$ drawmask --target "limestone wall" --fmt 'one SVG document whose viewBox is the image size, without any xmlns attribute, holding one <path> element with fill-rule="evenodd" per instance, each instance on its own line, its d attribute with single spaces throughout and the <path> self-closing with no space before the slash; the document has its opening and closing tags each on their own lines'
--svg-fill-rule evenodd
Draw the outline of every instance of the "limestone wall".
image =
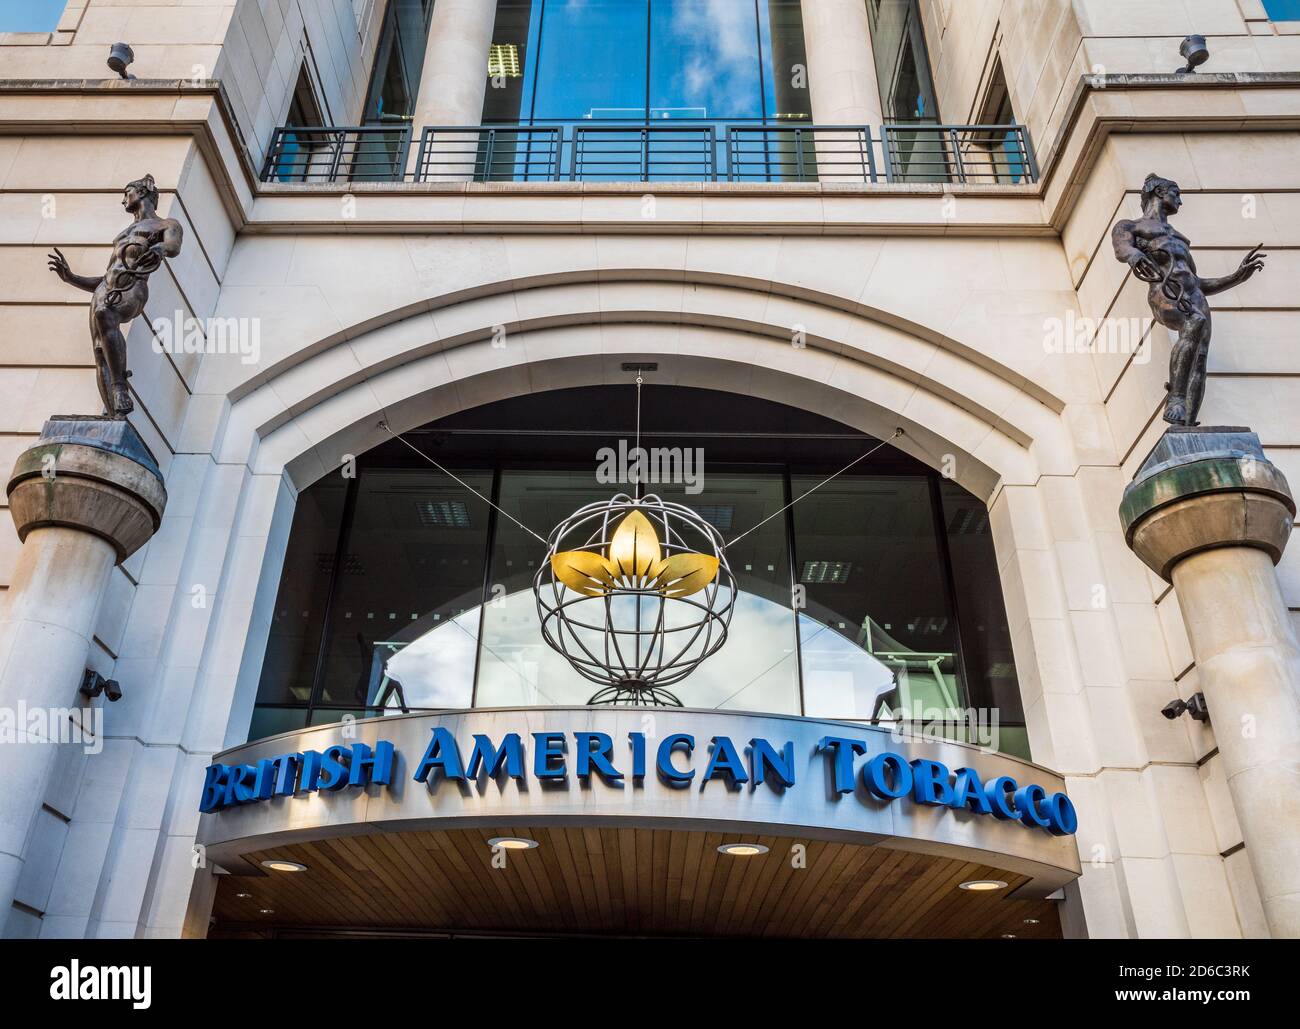
<svg viewBox="0 0 1300 1029">
<path fill-rule="evenodd" d="M 1138 213 L 1140 181 L 1152 170 L 1181 182 L 1186 203 L 1175 224 L 1195 242 L 1198 267 L 1204 276 L 1230 273 L 1248 248 L 1262 241 L 1271 252 L 1267 273 L 1211 300 L 1215 311 L 1207 400 L 1200 419 L 1206 424 L 1249 425 L 1259 433 L 1269 457 L 1294 483 L 1299 475 L 1295 354 L 1289 345 L 1296 317 L 1292 250 L 1300 239 L 1300 200 L 1294 158 L 1300 139 L 1292 132 L 1223 135 L 1201 134 L 1124 135 L 1111 137 L 1063 236 L 1077 285 L 1082 313 L 1093 318 L 1129 319 L 1147 316 L 1146 292 L 1110 254 L 1109 227 L 1115 220 Z M 1193 775 L 1203 783 L 1207 805 L 1194 816 L 1209 821 L 1245 934 L 1266 934 L 1211 729 L 1184 720 L 1195 764 L 1177 772 L 1161 765 L 1175 755 L 1163 746 L 1127 775 L 1133 813 L 1142 820 L 1156 807 L 1176 802 L 1160 781 L 1183 781 L 1176 795 L 1185 798 Z M 1118 492 L 1140 464 L 1164 427 L 1159 417 L 1172 335 L 1156 326 L 1137 355 L 1097 353 L 1096 367 L 1121 465 L 1110 488 Z M 1149 697 L 1145 705 L 1158 707 L 1168 691 L 1153 684 L 1172 677 L 1184 699 L 1197 691 L 1196 674 L 1176 598 L 1168 585 L 1146 572 L 1155 601 L 1157 621 L 1134 627 L 1133 649 L 1148 657 L 1129 689 Z M 1188 854 L 1186 840 L 1148 838 L 1142 852 L 1173 862 L 1180 879 L 1219 874 L 1210 856 Z M 1277 570 L 1294 620 L 1300 605 L 1300 552 L 1292 547 Z M 1167 740 L 1186 761 L 1186 743 L 1177 733 Z M 1149 642 L 1156 637 L 1165 641 L 1163 654 Z M 1102 784 L 1111 798 L 1113 782 Z"/>
<path fill-rule="evenodd" d="M 1116 512 L 1121 489 L 1157 435 L 1168 340 L 1158 332 L 1134 352 L 1054 353 L 1044 342 L 1052 321 L 1146 316 L 1144 298 L 1107 251 L 1110 224 L 1134 209 L 1142 178 L 1152 169 L 1180 180 L 1187 202 L 1179 221 L 1207 274 L 1226 272 L 1254 242 L 1277 248 L 1263 277 L 1218 298 L 1207 421 L 1252 424 L 1278 465 L 1300 482 L 1292 336 L 1300 80 L 1143 86 L 1112 80 L 1079 93 L 1079 73 L 1104 51 L 1117 72 L 1165 71 L 1185 31 L 1209 31 L 1214 58 L 1297 66 L 1287 28 L 1249 20 L 1244 1 L 1121 6 L 1162 10 L 1161 24 L 1105 24 L 1097 3 L 933 1 L 924 6 L 942 114 L 960 122 L 974 109 L 993 47 L 1003 54 L 1018 115 L 1028 120 L 1044 164 L 1044 184 L 995 188 L 638 186 L 260 187 L 255 174 L 292 82 L 288 56 L 309 40 L 337 121 L 354 121 L 369 72 L 369 50 L 381 5 L 311 4 L 334 21 L 276 23 L 273 2 L 196 8 L 212 39 L 155 46 L 139 4 L 90 2 L 70 9 L 56 39 L 0 43 L 6 75 L 54 79 L 101 77 L 107 37 L 123 31 L 136 48 L 139 83 L 0 88 L 0 458 L 23 449 L 48 415 L 96 409 L 85 296 L 45 271 L 44 252 L 58 244 L 79 272 L 96 274 L 119 227 L 121 185 L 149 171 L 162 189 L 161 212 L 183 220 L 186 249 L 152 278 L 150 307 L 129 333 L 137 426 L 166 472 L 170 503 L 159 536 L 115 574 L 97 634 L 96 668 L 122 681 L 124 698 L 108 708 L 104 753 L 89 758 L 68 747 L 36 832 L 10 935 L 177 935 L 190 897 L 197 788 L 207 758 L 245 733 L 296 491 L 378 440 L 380 417 L 401 429 L 477 403 L 564 383 L 610 381 L 624 357 L 654 354 L 669 381 L 736 389 L 804 405 L 876 432 L 906 426 L 905 448 L 937 468 L 951 455 L 958 480 L 988 501 L 1035 759 L 1064 773 L 1080 813 L 1084 875 L 1066 906 L 1069 930 L 1100 935 L 1259 935 L 1263 921 L 1209 728 L 1159 715 L 1166 701 L 1195 692 L 1195 674 L 1174 596 L 1124 548 Z M 259 320 L 260 358 L 154 353 L 150 326 L 176 312 Z M 1300 610 L 1300 553 L 1290 552 L 1281 570 L 1288 603 Z M 146 78 L 180 78 L 206 60 L 225 91 Z M 0 583 L 12 566 L 17 538 L 0 532 Z M 489 345 L 495 326 L 506 326 L 507 347 Z M 790 346 L 797 325 L 809 346 Z"/>
<path fill-rule="evenodd" d="M 1183 63 L 1177 51 L 1184 36 L 1195 33 L 1206 36 L 1211 57 L 1199 72 L 1272 72 L 1300 70 L 1300 22 L 1270 22 L 1259 0 L 1068 0 L 921 0 L 940 114 L 949 123 L 968 123 L 980 113 L 994 64 L 1000 59 L 1017 121 L 1029 126 L 1040 162 L 1051 158 L 1080 77 L 1086 75 L 1170 73 Z"/>
</svg>

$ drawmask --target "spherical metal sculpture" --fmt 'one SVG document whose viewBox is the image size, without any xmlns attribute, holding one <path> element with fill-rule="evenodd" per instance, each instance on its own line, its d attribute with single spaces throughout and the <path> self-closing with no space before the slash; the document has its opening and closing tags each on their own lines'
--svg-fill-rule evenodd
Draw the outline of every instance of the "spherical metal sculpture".
<svg viewBox="0 0 1300 1029">
<path fill-rule="evenodd" d="M 681 706 L 680 700 L 666 688 L 683 680 L 725 643 L 737 592 L 720 533 L 690 508 L 652 496 L 637 498 L 622 494 L 581 508 L 554 529 L 548 541 L 548 560 L 542 562 L 533 583 L 544 640 L 585 678 L 602 687 L 588 703 L 639 706 Z"/>
</svg>

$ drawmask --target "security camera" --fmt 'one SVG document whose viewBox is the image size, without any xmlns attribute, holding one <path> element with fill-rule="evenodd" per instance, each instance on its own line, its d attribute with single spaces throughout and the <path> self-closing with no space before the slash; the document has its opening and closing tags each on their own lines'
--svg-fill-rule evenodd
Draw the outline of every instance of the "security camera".
<svg viewBox="0 0 1300 1029">
<path fill-rule="evenodd" d="M 115 680 L 107 679 L 91 669 L 86 669 L 79 689 L 80 693 L 89 698 L 94 698 L 104 693 L 108 701 L 114 702 L 120 699 L 122 695 L 120 684 Z"/>
<path fill-rule="evenodd" d="M 1162 708 L 1161 713 L 1168 719 L 1172 720 L 1185 713 L 1189 714 L 1194 721 L 1209 722 L 1209 712 L 1203 693 L 1197 692 L 1189 700 L 1185 701 L 1180 698 L 1169 703 Z"/>
</svg>

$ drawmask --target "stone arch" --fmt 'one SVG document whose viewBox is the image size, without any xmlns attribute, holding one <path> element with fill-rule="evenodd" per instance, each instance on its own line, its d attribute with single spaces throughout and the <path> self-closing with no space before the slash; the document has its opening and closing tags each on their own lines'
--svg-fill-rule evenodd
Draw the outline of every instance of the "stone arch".
<svg viewBox="0 0 1300 1029">
<path fill-rule="evenodd" d="M 507 397 L 564 386 L 627 381 L 622 361 L 641 358 L 660 362 L 659 381 L 742 392 L 813 410 L 883 438 L 901 425 L 908 434 L 894 444 L 934 468 L 953 456 L 955 479 L 992 506 L 1007 485 L 1033 486 L 1045 474 L 1072 474 L 1077 463 L 1064 401 L 1043 384 L 1058 381 L 1007 367 L 906 319 L 800 289 L 730 276 L 601 275 L 560 271 L 546 277 L 396 305 L 336 332 L 298 333 L 263 371 L 222 386 L 217 364 L 205 361 L 200 388 L 223 405 L 203 484 L 190 487 L 199 510 L 179 564 L 178 583 L 217 583 L 201 610 L 179 589 L 170 604 L 162 651 L 149 672 L 159 682 L 177 685 L 146 697 L 149 732 L 172 727 L 194 761 L 184 770 L 190 790 L 207 754 L 244 742 L 255 701 L 297 494 L 306 485 L 388 437 L 376 424 L 383 419 L 399 432 L 455 411 Z M 1034 559 L 1048 534 L 1040 511 L 1008 517 L 1005 501 L 992 519 L 1005 599 L 1012 619 L 1029 609 L 1030 591 L 1011 558 Z M 1023 683 L 1035 682 L 1061 658 L 1031 635 L 1015 652 Z M 1036 610 L 1058 619 L 1064 612 L 1060 597 L 1034 595 Z M 1031 743 L 1051 751 L 1047 726 L 1030 722 Z M 792 347 L 790 329 L 795 322 L 805 326 L 806 347 Z M 493 348 L 493 333 L 506 320 L 507 347 Z M 244 313 L 257 316 L 263 296 Z"/>
<path fill-rule="evenodd" d="M 984 370 L 1016 386 L 1052 410 L 1060 413 L 1065 403 L 1035 378 L 1018 372 L 986 353 L 926 323 L 881 306 L 792 283 L 765 280 L 748 275 L 691 269 L 685 271 L 646 266 L 599 272 L 585 269 L 560 270 L 511 279 L 484 282 L 431 296 L 418 294 L 404 303 L 386 306 L 359 320 L 343 322 L 306 340 L 294 339 L 292 348 L 254 375 L 230 384 L 230 399 L 239 400 L 260 385 L 279 378 L 295 366 L 335 346 L 386 329 L 427 312 L 462 328 L 462 314 L 483 306 L 501 311 L 543 311 L 553 319 L 552 297 L 572 296 L 584 287 L 599 287 L 625 301 L 627 290 L 658 285 L 705 291 L 714 297 L 742 298 L 740 304 L 718 303 L 715 321 L 757 327 L 777 319 L 784 324 L 781 335 L 789 335 L 789 317 L 797 313 L 825 326 L 843 329 L 845 317 L 892 330 Z M 650 304 L 634 312 L 647 320 L 662 321 L 671 315 L 688 313 Z M 599 302 L 585 311 L 592 318 L 610 313 Z M 752 318 L 755 300 L 762 305 L 763 319 Z M 583 305 L 579 301 L 567 317 L 576 318 Z M 711 306 L 702 303 L 692 310 L 703 315 Z"/>
<path fill-rule="evenodd" d="M 294 348 L 255 375 L 231 385 L 220 453 L 265 474 L 286 466 L 298 488 L 382 439 L 371 431 L 382 417 L 396 430 L 410 428 L 470 404 L 548 388 L 547 384 L 618 381 L 613 358 L 653 357 L 661 363 L 663 381 L 692 382 L 784 399 L 792 390 L 817 410 L 837 410 L 841 420 L 881 436 L 904 428 L 900 447 L 934 467 L 942 467 L 978 496 L 990 500 L 999 481 L 1031 482 L 1045 470 L 1058 470 L 1073 459 L 1070 435 L 1061 417 L 1065 403 L 1037 381 L 928 330 L 906 331 L 877 313 L 791 287 L 760 289 L 754 283 L 626 277 L 591 282 L 564 272 L 519 284 L 410 305 Z"/>
<path fill-rule="evenodd" d="M 442 302 L 437 309 L 378 319 L 367 329 L 303 347 L 229 395 L 229 408 L 214 454 L 219 462 L 244 468 L 235 532 L 245 553 L 218 598 L 218 607 L 234 604 L 229 640 L 241 651 L 237 669 L 226 666 L 231 706 L 227 742 L 238 742 L 252 709 L 296 492 L 389 437 L 381 422 L 397 434 L 453 412 L 530 392 L 629 380 L 621 365 L 627 360 L 654 360 L 661 366 L 654 381 L 739 392 L 813 410 L 884 439 L 900 426 L 906 433 L 892 444 L 952 477 L 990 504 L 1003 483 L 1032 485 L 1046 469 L 1073 459 L 1059 399 L 1007 369 L 870 317 L 784 292 L 766 293 L 721 283 L 647 282 L 634 278 L 600 282 L 554 282 Z M 220 648 L 225 621 L 219 609 L 208 645 Z M 804 326 L 804 347 L 791 345 L 790 324 Z M 1007 595 L 1008 609 L 1023 607 L 1024 597 Z M 492 345 L 505 324 L 506 346 Z M 1024 591 L 1014 579 L 1005 588 Z"/>
</svg>

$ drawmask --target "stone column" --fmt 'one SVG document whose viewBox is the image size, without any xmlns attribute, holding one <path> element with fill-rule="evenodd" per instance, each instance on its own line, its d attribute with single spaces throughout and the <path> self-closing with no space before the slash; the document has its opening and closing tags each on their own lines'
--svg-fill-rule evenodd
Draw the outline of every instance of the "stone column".
<svg viewBox="0 0 1300 1029">
<path fill-rule="evenodd" d="M 421 131 L 426 126 L 476 126 L 481 124 L 487 84 L 488 58 L 496 12 L 496 0 L 438 0 L 434 5 L 413 117 L 413 136 L 409 170 L 415 170 Z M 472 160 L 478 141 L 477 134 L 440 138 L 438 145 L 445 159 L 426 168 L 426 178 L 435 181 L 463 181 L 471 178 Z"/>
<path fill-rule="evenodd" d="M 883 118 L 867 10 L 866 0 L 803 0 L 802 11 L 813 125 L 839 125 L 866 126 L 878 135 Z M 861 140 L 855 137 L 818 134 L 816 146 L 822 181 L 863 181 L 863 175 L 858 169 Z M 878 174 L 883 177 L 878 148 L 876 152 Z"/>
<path fill-rule="evenodd" d="M 1120 511 L 1129 546 L 1149 567 L 1174 585 L 1196 661 L 1198 680 L 1207 705 L 1245 845 L 1272 934 L 1280 938 L 1300 938 L 1300 648 L 1273 568 L 1290 538 L 1296 507 L 1283 474 L 1266 459 L 1256 434 L 1244 428 L 1169 429 L 1126 490 Z"/>
<path fill-rule="evenodd" d="M 0 626 L 0 708 L 14 714 L 16 737 L 0 742 L 0 930 L 7 919 L 19 881 L 30 831 L 45 795 L 59 742 L 74 717 L 79 717 L 79 691 L 101 602 L 112 568 L 144 544 L 158 528 L 167 499 L 161 475 L 147 447 L 127 421 L 72 416 L 48 420 L 37 443 L 20 455 L 8 485 L 9 506 L 22 546 Z"/>
</svg>

